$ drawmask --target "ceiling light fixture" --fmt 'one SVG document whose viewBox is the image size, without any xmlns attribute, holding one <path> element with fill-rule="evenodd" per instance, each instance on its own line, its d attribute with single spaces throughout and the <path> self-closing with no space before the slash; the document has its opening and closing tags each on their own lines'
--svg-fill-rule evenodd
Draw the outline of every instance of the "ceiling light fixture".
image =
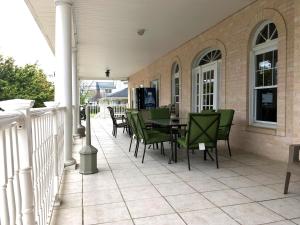
<svg viewBox="0 0 300 225">
<path fill-rule="evenodd" d="M 107 79 L 109 77 L 110 73 L 110 69 L 107 69 L 105 72 Z"/>
<path fill-rule="evenodd" d="M 137 34 L 140 36 L 143 36 L 146 30 L 143 28 L 137 30 Z"/>
</svg>

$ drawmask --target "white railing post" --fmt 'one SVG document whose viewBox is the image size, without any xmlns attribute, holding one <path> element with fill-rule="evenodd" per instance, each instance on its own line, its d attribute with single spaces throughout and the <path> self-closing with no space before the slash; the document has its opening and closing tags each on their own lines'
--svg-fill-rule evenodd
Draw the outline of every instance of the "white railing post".
<svg viewBox="0 0 300 225">
<path fill-rule="evenodd" d="M 0 149 L 2 150 L 0 153 L 0 178 L 1 178 L 0 183 L 1 192 L 0 195 L 0 211 L 1 209 L 0 215 L 1 221 L 1 225 L 9 225 L 9 211 L 8 207 L 7 190 L 7 170 L 6 151 L 6 143 L 5 132 L 4 130 L 0 130 Z"/>
<path fill-rule="evenodd" d="M 58 125 L 57 110 L 53 110 L 52 114 L 53 116 L 53 138 L 54 164 L 54 186 L 54 206 L 58 206 L 60 205 L 60 201 L 58 196 L 60 179 L 59 172 L 59 164 L 58 139 Z"/>
<path fill-rule="evenodd" d="M 20 182 L 22 202 L 22 217 L 24 225 L 35 225 L 34 201 L 34 194 L 32 178 L 32 135 L 31 122 L 30 113 L 29 109 L 23 110 L 22 111 L 25 117 L 24 122 L 19 128 L 19 133 L 18 131 L 19 136 L 20 156 L 21 160 L 20 161 Z"/>
</svg>

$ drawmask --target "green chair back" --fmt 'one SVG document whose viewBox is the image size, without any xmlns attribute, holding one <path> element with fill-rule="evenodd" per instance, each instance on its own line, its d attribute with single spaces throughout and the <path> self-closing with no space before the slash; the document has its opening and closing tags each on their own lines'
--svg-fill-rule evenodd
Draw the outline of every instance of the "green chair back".
<svg viewBox="0 0 300 225">
<path fill-rule="evenodd" d="M 128 123 L 131 129 L 132 133 L 136 136 L 137 136 L 137 132 L 136 127 L 133 120 L 132 116 L 132 112 L 134 111 L 127 111 L 126 114 Z"/>
<path fill-rule="evenodd" d="M 197 148 L 198 144 L 200 143 L 204 143 L 209 146 L 212 147 L 216 146 L 218 133 L 218 129 L 220 121 L 220 114 L 211 112 L 209 113 L 190 113 L 189 116 L 188 131 L 187 129 L 186 141 L 187 145 L 192 148 Z"/>
<path fill-rule="evenodd" d="M 230 131 L 235 111 L 232 109 L 221 109 L 217 112 L 220 113 L 220 119 L 219 132 L 219 136 L 223 138 L 228 138 Z"/>
<path fill-rule="evenodd" d="M 200 112 L 202 113 L 211 113 L 216 111 L 213 109 L 205 109 Z"/>
<path fill-rule="evenodd" d="M 141 140 L 142 139 L 146 140 L 147 138 L 147 133 L 145 131 L 146 127 L 144 123 L 144 121 L 142 117 L 140 112 L 132 112 L 132 119 L 136 128 L 137 137 Z"/>
<path fill-rule="evenodd" d="M 158 108 L 154 109 L 151 109 L 150 111 L 151 119 L 169 119 L 170 117 L 170 112 L 169 108 Z"/>
</svg>

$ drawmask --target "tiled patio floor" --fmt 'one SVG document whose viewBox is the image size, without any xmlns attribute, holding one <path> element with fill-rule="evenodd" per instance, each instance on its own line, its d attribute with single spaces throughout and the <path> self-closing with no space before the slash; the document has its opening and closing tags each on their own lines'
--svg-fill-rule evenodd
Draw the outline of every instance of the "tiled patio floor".
<svg viewBox="0 0 300 225">
<path fill-rule="evenodd" d="M 286 164 L 272 161 L 251 154 L 233 153 L 231 160 L 227 156 L 227 149 L 221 144 L 220 153 L 225 155 L 220 157 L 220 169 L 216 169 L 215 163 L 209 160 L 204 162 L 200 151 L 193 155 L 191 160 L 192 170 L 188 172 L 187 163 L 182 156 L 186 154 L 179 153 L 179 163 L 168 165 L 167 157 L 163 157 L 159 150 L 147 149 L 144 165 L 141 163 L 142 145 L 137 160 L 133 155 L 133 151 L 128 153 L 129 137 L 120 130 L 116 139 L 111 136 L 111 122 L 107 120 L 92 120 L 93 132 L 92 143 L 98 150 L 98 162 L 99 174 L 81 176 L 77 170 L 66 170 L 60 192 L 62 201 L 62 205 L 53 212 L 52 225 L 89 225 L 94 224 L 117 225 L 216 225 L 230 225 L 241 224 L 245 225 L 264 224 L 283 225 L 300 224 L 300 176 L 292 176 L 292 182 L 290 186 L 290 194 L 282 195 Z M 77 140 L 78 144 L 75 149 L 77 153 L 82 140 Z M 78 161 L 78 153 L 75 154 Z"/>
</svg>

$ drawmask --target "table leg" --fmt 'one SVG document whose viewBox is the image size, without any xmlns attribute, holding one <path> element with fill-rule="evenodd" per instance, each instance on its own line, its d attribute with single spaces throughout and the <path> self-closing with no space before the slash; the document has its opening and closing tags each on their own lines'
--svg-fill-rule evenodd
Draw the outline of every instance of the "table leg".
<svg viewBox="0 0 300 225">
<path fill-rule="evenodd" d="M 173 138 L 172 127 L 170 130 L 171 144 L 171 151 L 169 153 L 169 160 L 168 164 L 171 164 L 173 159 Z"/>
<path fill-rule="evenodd" d="M 175 146 L 175 163 L 177 163 L 177 134 L 175 134 L 174 140 L 175 144 L 174 142 Z"/>
</svg>

